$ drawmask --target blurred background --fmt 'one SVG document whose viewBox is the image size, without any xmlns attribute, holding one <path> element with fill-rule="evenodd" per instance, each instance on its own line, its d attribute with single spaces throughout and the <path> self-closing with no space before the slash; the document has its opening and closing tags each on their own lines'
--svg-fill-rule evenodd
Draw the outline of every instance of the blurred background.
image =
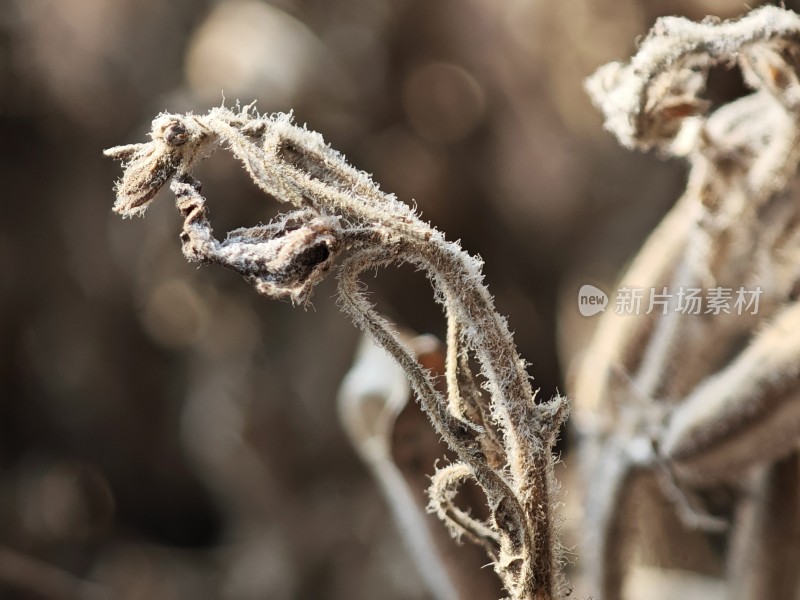
<svg viewBox="0 0 800 600">
<path fill-rule="evenodd" d="M 112 214 L 113 186 L 121 167 L 101 154 L 105 147 L 144 140 L 153 117 L 162 110 L 204 112 L 211 106 L 256 100 L 262 112 L 293 110 L 297 122 L 307 124 L 400 199 L 416 203 L 425 218 L 486 261 L 486 279 L 545 398 L 565 388 L 571 359 L 585 345 L 593 320 L 580 317 L 574 299 L 581 284 L 609 285 L 683 188 L 684 166 L 620 150 L 582 90 L 582 80 L 603 62 L 627 58 L 658 15 L 735 17 L 747 9 L 741 0 L 274 0 L 3 0 L 0 11 L 0 183 L 0 598 L 232 599 L 428 599 L 373 482 L 350 446 L 336 417 L 336 389 L 350 364 L 359 334 L 336 307 L 332 280 L 318 287 L 310 311 L 259 298 L 235 273 L 185 263 L 178 243 L 180 220 L 166 192 L 142 220 L 124 221 Z M 265 221 L 279 210 L 259 194 L 233 159 L 220 153 L 199 170 L 217 233 Z M 423 275 L 403 267 L 380 272 L 370 284 L 380 308 L 404 327 L 441 336 L 445 324 Z M 436 442 L 423 419 L 411 416 L 405 432 L 417 469 L 431 474 Z M 580 503 L 568 484 L 565 499 L 566 530 L 576 527 Z M 463 564 L 486 565 L 484 556 L 453 550 Z M 467 598 L 497 597 L 490 581 Z M 571 468 L 568 435 L 563 444 L 567 472 Z"/>
</svg>

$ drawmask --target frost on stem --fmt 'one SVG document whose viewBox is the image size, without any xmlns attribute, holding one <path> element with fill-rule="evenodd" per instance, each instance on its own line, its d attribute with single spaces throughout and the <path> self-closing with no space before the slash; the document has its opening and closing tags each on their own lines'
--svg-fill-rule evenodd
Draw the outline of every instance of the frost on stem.
<svg viewBox="0 0 800 600">
<path fill-rule="evenodd" d="M 314 285 L 339 261 L 339 298 L 345 312 L 400 363 L 432 425 L 458 457 L 458 462 L 433 479 L 431 504 L 453 530 L 485 543 L 504 587 L 513 600 L 548 599 L 562 597 L 561 551 L 554 525 L 553 445 L 568 408 L 563 397 L 538 404 L 505 320 L 498 315 L 483 281 L 482 264 L 421 220 L 409 207 L 383 191 L 364 173 L 352 167 L 316 133 L 294 125 L 287 115 L 259 116 L 249 106 L 235 112 L 221 106 L 202 116 L 162 114 L 154 120 L 150 142 L 112 148 L 105 153 L 124 162 L 124 175 L 117 184 L 114 210 L 124 216 L 140 214 L 168 181 L 184 223 L 181 240 L 187 260 L 220 264 L 241 274 L 264 295 L 303 304 L 309 300 Z M 431 376 L 367 299 L 358 277 L 366 270 L 402 261 L 424 268 L 448 317 L 447 396 L 436 390 Z M 261 191 L 294 209 L 266 225 L 233 231 L 221 242 L 214 237 L 200 183 L 191 176 L 194 165 L 221 147 L 234 153 Z M 481 524 L 448 508 L 460 480 L 474 479 L 487 496 L 491 517 Z M 468 366 L 473 358 L 480 367 L 486 394 Z"/>
<path fill-rule="evenodd" d="M 699 24 L 677 17 L 659 19 L 630 62 L 605 65 L 586 83 L 593 100 L 604 114 L 606 127 L 624 146 L 687 158 L 691 167 L 686 191 L 637 255 L 618 286 L 672 291 L 668 310 L 627 318 L 609 311 L 602 316 L 575 381 L 576 425 L 583 435 L 581 458 L 587 469 L 587 536 L 596 551 L 584 551 L 595 590 L 606 600 L 621 598 L 626 569 L 625 499 L 647 487 L 648 505 L 648 523 L 673 523 L 662 537 L 686 554 L 708 546 L 702 530 L 719 529 L 720 519 L 710 513 L 703 496 L 733 485 L 745 490 L 727 509 L 737 515 L 734 537 L 730 588 L 738 598 L 794 598 L 775 591 L 784 584 L 757 565 L 770 562 L 752 553 L 765 549 L 800 556 L 790 538 L 800 522 L 800 514 L 786 515 L 783 527 L 768 527 L 763 504 L 746 511 L 751 503 L 772 502 L 780 490 L 771 472 L 792 467 L 800 437 L 800 344 L 797 332 L 800 321 L 798 258 L 800 254 L 800 209 L 796 175 L 800 158 L 800 17 L 793 12 L 767 5 L 734 22 L 707 19 Z M 676 294 L 683 290 L 758 289 L 760 301 L 757 312 L 741 313 L 729 309 L 719 314 L 687 314 Z M 752 92 L 715 108 L 702 97 L 710 68 L 738 67 Z M 665 553 L 655 559 L 664 566 L 680 559 Z M 762 537 L 742 543 L 740 530 Z"/>
</svg>

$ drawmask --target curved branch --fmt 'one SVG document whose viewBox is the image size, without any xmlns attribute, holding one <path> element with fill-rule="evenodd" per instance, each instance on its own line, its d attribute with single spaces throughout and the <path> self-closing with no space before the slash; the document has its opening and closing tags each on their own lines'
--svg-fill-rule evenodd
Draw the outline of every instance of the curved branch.
<svg viewBox="0 0 800 600">
<path fill-rule="evenodd" d="M 472 517 L 467 513 L 456 506 L 453 501 L 462 482 L 469 479 L 475 479 L 475 474 L 469 466 L 463 463 L 455 463 L 436 471 L 431 480 L 431 484 L 428 490 L 430 501 L 428 508 L 430 512 L 434 513 L 447 525 L 454 537 L 459 537 L 463 534 L 476 544 L 482 545 L 493 559 L 497 560 L 500 541 L 498 534 L 487 524 Z"/>
<path fill-rule="evenodd" d="M 716 64 L 738 61 L 744 70 L 747 83 L 755 89 L 762 89 L 775 96 L 788 107 L 797 108 L 797 76 L 793 67 L 781 57 L 781 39 L 790 39 L 796 42 L 800 36 L 800 16 L 774 6 L 763 6 L 737 21 L 719 22 L 708 20 L 698 23 L 680 17 L 665 17 L 658 20 L 629 63 L 611 63 L 598 70 L 587 82 L 586 86 L 595 103 L 605 115 L 605 125 L 624 146 L 646 149 L 671 143 L 687 118 L 705 113 L 711 103 L 698 97 L 705 87 L 708 70 Z M 770 43 L 773 49 L 753 48 L 755 42 Z"/>
</svg>

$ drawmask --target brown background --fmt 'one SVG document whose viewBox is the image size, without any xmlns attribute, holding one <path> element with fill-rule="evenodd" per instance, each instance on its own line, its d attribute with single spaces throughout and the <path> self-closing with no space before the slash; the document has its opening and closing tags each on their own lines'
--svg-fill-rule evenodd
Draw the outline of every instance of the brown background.
<svg viewBox="0 0 800 600">
<path fill-rule="evenodd" d="M 102 148 L 142 140 L 160 110 L 202 112 L 221 101 L 256 100 L 264 113 L 294 108 L 296 120 L 322 132 L 328 141 L 405 202 L 415 200 L 424 217 L 486 261 L 486 279 L 545 397 L 563 389 L 569 358 L 584 345 L 590 322 L 579 317 L 573 299 L 582 283 L 608 284 L 681 191 L 684 167 L 618 149 L 582 90 L 582 80 L 602 63 L 628 57 L 656 17 L 664 14 L 738 16 L 745 7 L 738 1 L 538 0 L 288 0 L 269 3 L 252 0 L 8 0 L 0 8 L 0 183 L 0 598 L 42 598 L 9 567 L 16 558 L 110 586 L 116 598 L 422 599 L 427 597 L 390 522 L 387 509 L 338 425 L 334 395 L 357 342 L 357 332 L 337 310 L 331 281 L 317 289 L 312 311 L 264 300 L 232 273 L 185 264 L 178 245 L 179 218 L 165 192 L 143 220 L 123 221 L 110 211 L 119 166 L 101 155 Z M 264 221 L 276 213 L 228 156 L 218 155 L 200 170 L 217 231 Z M 414 330 L 442 334 L 443 322 L 423 275 L 406 268 L 381 272 L 374 283 L 375 299 L 392 318 Z M 737 82 L 722 72 L 713 93 L 736 93 Z"/>
</svg>

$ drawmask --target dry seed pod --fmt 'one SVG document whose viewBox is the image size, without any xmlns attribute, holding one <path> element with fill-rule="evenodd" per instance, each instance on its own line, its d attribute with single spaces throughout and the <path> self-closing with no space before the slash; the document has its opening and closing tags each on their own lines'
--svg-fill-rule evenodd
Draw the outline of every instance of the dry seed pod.
<svg viewBox="0 0 800 600">
<path fill-rule="evenodd" d="M 120 146 L 108 149 L 104 152 L 106 156 L 123 161 L 124 173 L 122 178 L 116 185 L 117 199 L 114 205 L 114 211 L 124 216 L 141 215 L 160 190 L 176 173 L 180 167 L 185 169 L 198 158 L 198 150 L 203 148 L 201 142 L 206 134 L 195 120 L 174 118 L 167 115 L 162 115 L 154 120 L 151 135 L 152 141 L 148 143 Z M 192 144 L 187 144 L 192 139 Z"/>
</svg>

